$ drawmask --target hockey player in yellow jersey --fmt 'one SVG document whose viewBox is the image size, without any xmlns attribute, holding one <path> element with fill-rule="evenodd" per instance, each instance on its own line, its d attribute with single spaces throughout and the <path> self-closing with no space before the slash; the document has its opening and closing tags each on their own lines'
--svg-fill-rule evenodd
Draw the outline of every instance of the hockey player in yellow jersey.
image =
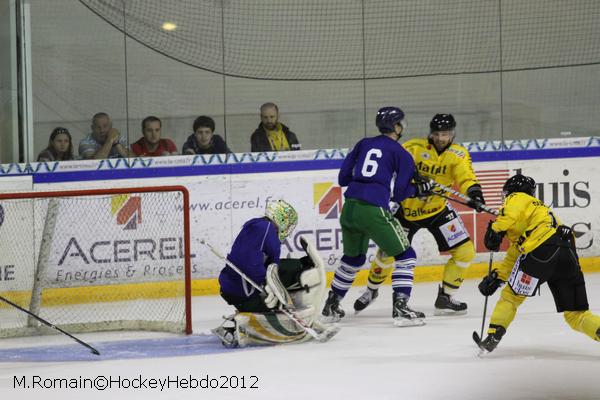
<svg viewBox="0 0 600 400">
<path fill-rule="evenodd" d="M 494 350 L 516 315 L 517 309 L 528 296 L 533 296 L 541 284 L 547 282 L 554 299 L 557 312 L 563 312 L 565 320 L 572 329 L 583 333 L 596 341 L 600 341 L 600 317 L 591 313 L 588 304 L 585 283 L 576 252 L 574 235 L 569 227 L 562 225 L 551 209 L 535 197 L 535 181 L 529 177 L 518 174 L 506 180 L 503 189 L 505 200 L 497 219 L 489 224 L 485 237 L 485 246 L 491 251 L 498 251 L 502 239 L 505 235 L 511 244 L 500 267 L 490 272 L 479 284 L 479 291 L 486 296 L 492 295 L 504 282 L 509 283 L 503 290 L 492 314 L 486 338 L 481 340 L 475 332 L 474 339 L 483 351 L 490 352 Z"/>
<path fill-rule="evenodd" d="M 475 256 L 474 246 L 459 215 L 443 196 L 431 195 L 423 197 L 406 199 L 395 214 L 408 234 L 408 239 L 412 241 L 414 234 L 421 228 L 428 229 L 435 238 L 440 252 L 447 251 L 452 255 L 444 267 L 443 280 L 438 289 L 438 295 L 435 302 L 435 315 L 463 314 L 467 312 L 467 304 L 454 299 L 454 294 L 462 284 L 464 273 Z M 430 123 L 430 132 L 427 138 L 416 138 L 402 144 L 413 157 L 418 171 L 424 178 L 433 180 L 445 186 L 457 185 L 461 193 L 466 193 L 471 199 L 469 205 L 479 211 L 485 203 L 481 187 L 472 168 L 471 158 L 467 149 L 453 142 L 455 135 L 456 122 L 452 114 L 435 114 Z M 366 291 L 355 301 L 354 308 L 357 313 L 366 308 L 378 295 L 378 289 L 390 273 L 393 265 L 393 258 L 389 257 L 379 250 L 371 265 Z M 413 283 L 413 269 L 400 270 L 396 269 L 393 273 L 393 286 L 409 297 Z"/>
</svg>

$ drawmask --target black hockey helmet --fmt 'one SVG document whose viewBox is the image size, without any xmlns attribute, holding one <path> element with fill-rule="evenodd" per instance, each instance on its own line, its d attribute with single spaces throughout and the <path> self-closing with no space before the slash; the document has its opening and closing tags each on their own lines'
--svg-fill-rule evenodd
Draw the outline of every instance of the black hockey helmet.
<svg viewBox="0 0 600 400">
<path fill-rule="evenodd" d="M 455 129 L 457 125 L 455 120 L 452 114 L 435 114 L 430 123 L 430 132 L 444 131 L 453 130 Z"/>
<path fill-rule="evenodd" d="M 406 130 L 405 114 L 400 108 L 394 107 L 384 107 L 379 109 L 376 116 L 376 125 L 380 132 L 380 133 L 384 134 L 394 132 L 394 128 L 395 124 L 400 124 Z"/>
<path fill-rule="evenodd" d="M 520 174 L 516 174 L 510 178 L 506 181 L 503 187 L 503 192 L 505 196 L 515 192 L 520 192 L 528 194 L 534 197 L 536 188 L 536 183 L 534 179 L 530 177 Z"/>
</svg>

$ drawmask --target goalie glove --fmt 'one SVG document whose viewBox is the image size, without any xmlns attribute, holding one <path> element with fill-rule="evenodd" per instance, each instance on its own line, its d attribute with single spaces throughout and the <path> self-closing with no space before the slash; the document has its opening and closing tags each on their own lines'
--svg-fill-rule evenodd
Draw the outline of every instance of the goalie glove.
<svg viewBox="0 0 600 400">
<path fill-rule="evenodd" d="M 270 308 L 275 308 L 279 303 L 289 308 L 293 308 L 293 303 L 291 297 L 279 277 L 278 270 L 278 264 L 272 263 L 267 268 L 265 289 L 266 296 L 264 300 L 266 306 Z"/>
<path fill-rule="evenodd" d="M 467 189 L 467 194 L 471 200 L 468 201 L 468 206 L 474 209 L 478 212 L 484 211 L 482 207 L 485 203 L 482 190 L 480 184 L 474 184 Z"/>
</svg>

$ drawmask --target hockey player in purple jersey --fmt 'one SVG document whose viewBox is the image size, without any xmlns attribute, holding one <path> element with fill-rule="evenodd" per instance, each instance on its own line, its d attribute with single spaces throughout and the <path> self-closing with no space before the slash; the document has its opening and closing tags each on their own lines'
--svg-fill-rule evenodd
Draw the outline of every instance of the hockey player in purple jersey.
<svg viewBox="0 0 600 400">
<path fill-rule="evenodd" d="M 398 142 L 406 125 L 403 111 L 396 107 L 384 107 L 379 110 L 376 116 L 376 123 L 381 135 L 362 139 L 357 143 L 344 160 L 338 176 L 339 185 L 346 188 L 344 204 L 340 219 L 342 229 L 343 253 L 340 264 L 335 272 L 331 288 L 322 312 L 325 320 L 337 321 L 346 314 L 339 304 L 355 280 L 356 273 L 364 266 L 370 238 L 387 254 L 394 257 L 394 271 L 392 275 L 394 324 L 398 326 L 413 325 L 423 325 L 424 314 L 408 307 L 408 297 L 395 288 L 394 283 L 411 278 L 416 261 L 416 256 L 401 226 L 390 211 L 389 202 L 399 203 L 406 198 L 427 195 L 431 189 L 431 183 L 419 179 L 415 180 L 415 165 L 412 157 Z"/>
<path fill-rule="evenodd" d="M 296 227 L 298 220 L 298 214 L 290 204 L 282 200 L 268 202 L 264 217 L 253 218 L 244 224 L 233 244 L 227 260 L 247 277 L 243 277 L 227 264 L 219 276 L 221 296 L 238 311 L 225 319 L 224 323 L 213 331 L 222 341 L 224 345 L 231 347 L 267 344 L 277 344 L 304 341 L 311 338 L 305 329 L 278 310 L 281 302 L 289 309 L 293 309 L 296 315 L 309 327 L 320 333 L 328 328 L 313 320 L 321 307 L 326 285 L 324 263 L 315 248 L 303 238 L 299 239 L 308 255 L 299 259 L 280 258 L 281 245 Z M 338 331 L 329 329 L 332 337 Z"/>
</svg>

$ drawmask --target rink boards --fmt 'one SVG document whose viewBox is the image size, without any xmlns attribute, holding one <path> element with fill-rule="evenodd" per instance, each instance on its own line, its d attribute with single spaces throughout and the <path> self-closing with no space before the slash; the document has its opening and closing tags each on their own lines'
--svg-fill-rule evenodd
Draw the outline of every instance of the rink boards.
<svg viewBox="0 0 600 400">
<path fill-rule="evenodd" d="M 337 173 L 347 149 L 279 153 L 260 153 L 223 156 L 193 156 L 146 159 L 87 161 L 2 166 L 0 176 L 0 190 L 59 190 L 63 189 L 181 184 L 187 187 L 190 193 L 192 268 L 192 291 L 194 295 L 218 293 L 217 276 L 223 264 L 198 243 L 203 238 L 225 253 L 243 223 L 250 218 L 262 215 L 266 201 L 283 198 L 291 202 L 299 212 L 300 219 L 296 232 L 282 245 L 282 257 L 298 257 L 302 255 L 299 237 L 304 236 L 313 241 L 325 261 L 330 275 L 341 257 L 341 234 L 338 219 L 343 203 L 343 189 L 337 185 Z M 600 166 L 600 145 L 592 139 L 566 143 L 568 148 L 554 142 L 510 150 L 505 149 L 471 148 L 475 171 L 481 181 L 488 206 L 498 208 L 501 203 L 500 190 L 505 179 L 518 171 L 536 178 L 540 198 L 552 207 L 564 223 L 572 226 L 576 233 L 579 251 L 584 269 L 588 272 L 600 270 L 600 245 L 597 239 L 600 232 L 600 216 L 596 211 L 600 202 Z M 153 263 L 151 280 L 146 276 L 121 277 L 117 280 L 104 279 L 101 284 L 90 282 L 64 289 L 58 284 L 44 293 L 44 303 L 53 304 L 52 290 L 70 291 L 74 298 L 81 298 L 79 291 L 105 290 L 105 284 L 110 285 L 115 302 L 135 292 L 152 292 L 159 296 L 168 296 L 170 285 L 175 285 L 182 276 L 181 259 Z M 418 257 L 418 266 L 415 272 L 415 281 L 431 281 L 441 279 L 441 266 L 448 256 L 439 255 L 431 234 L 421 231 L 413 241 Z M 481 241 L 490 216 L 457 206 L 478 251 L 476 262 L 470 269 L 467 277 L 481 276 L 487 268 L 488 255 Z M 4 279 L 14 279 L 18 266 L 11 267 L 11 274 L 1 275 L 9 267 L 0 262 L 0 289 Z M 88 269 L 89 274 L 107 266 L 90 262 L 78 269 Z M 355 282 L 362 285 L 366 280 L 366 271 L 362 271 Z M 153 290 L 139 290 L 138 285 L 157 285 Z M 62 292 L 57 298 L 70 298 Z M 369 259 L 373 256 L 374 248 L 370 248 Z M 3 220 L 0 226 L 9 224 Z"/>
</svg>

